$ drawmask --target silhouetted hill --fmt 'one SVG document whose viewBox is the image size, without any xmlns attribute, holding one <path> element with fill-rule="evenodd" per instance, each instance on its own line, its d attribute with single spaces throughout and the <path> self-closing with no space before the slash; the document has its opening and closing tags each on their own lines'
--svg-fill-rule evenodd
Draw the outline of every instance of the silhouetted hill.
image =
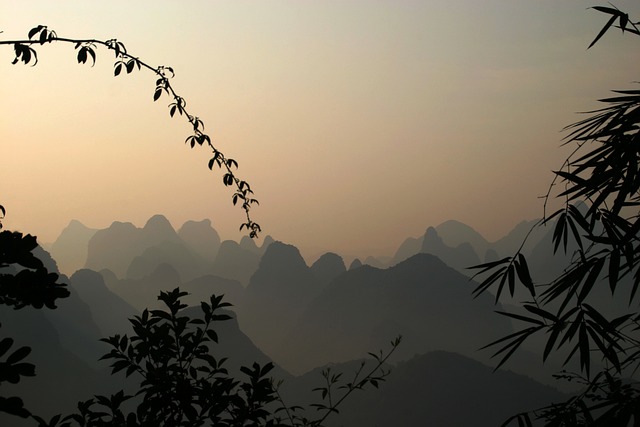
<svg viewBox="0 0 640 427">
<path fill-rule="evenodd" d="M 493 299 L 488 295 L 482 295 L 474 300 L 471 296 L 474 283 L 432 255 L 419 254 L 395 266 L 382 271 L 366 265 L 337 277 L 309 306 L 297 321 L 292 332 L 271 356 L 290 372 L 297 373 L 331 362 L 339 362 L 355 358 L 382 347 L 400 333 L 406 338 L 396 355 L 396 360 L 406 359 L 416 354 L 438 349 L 454 351 L 480 358 L 489 357 L 475 351 L 502 334 L 506 335 L 512 331 L 510 323 L 494 314 Z"/>
<path fill-rule="evenodd" d="M 130 223 L 116 222 L 110 225 L 107 229 L 98 230 L 89 241 L 86 268 L 96 271 L 104 269 L 109 269 L 119 277 L 124 277 L 127 269 L 130 264 L 132 259 L 139 255 L 144 250 L 139 241 L 140 230 Z"/>
<path fill-rule="evenodd" d="M 521 245 L 524 239 L 538 220 L 533 220 L 529 221 L 523 221 L 516 225 L 512 231 L 502 238 L 493 243 L 492 246 L 497 253 L 499 257 L 504 257 L 513 255 Z M 527 244 L 525 250 L 525 254 L 528 254 L 531 248 L 535 247 L 546 234 L 550 227 L 536 227 L 529 235 L 527 239 Z"/>
<path fill-rule="evenodd" d="M 60 270 L 58 268 L 57 263 L 48 251 L 44 249 L 40 244 L 33 251 L 33 253 L 43 264 L 46 269 L 50 272 L 54 273 L 61 274 Z M 65 282 L 66 276 L 62 276 L 62 280 Z"/>
<path fill-rule="evenodd" d="M 100 272 L 103 276 L 106 284 L 109 289 L 129 304 L 140 311 L 146 308 L 154 308 L 159 307 L 157 297 L 161 291 L 171 290 L 179 286 L 181 282 L 179 274 L 174 267 L 166 263 L 162 263 L 150 274 L 139 279 L 119 279 L 109 270 L 105 270 Z"/>
<path fill-rule="evenodd" d="M 246 291 L 261 296 L 278 298 L 282 297 L 305 298 L 317 290 L 315 278 L 296 247 L 280 242 L 274 242 L 267 250 L 260 261 L 259 267 L 253 275 Z"/>
<path fill-rule="evenodd" d="M 169 242 L 182 245 L 182 241 L 167 219 L 161 215 L 155 215 L 149 219 L 143 228 L 137 228 L 132 223 L 113 222 L 109 228 L 97 231 L 89 241 L 86 267 L 95 271 L 99 271 L 107 268 L 121 278 L 125 276 L 129 267 L 134 259 L 144 253 L 148 249 Z M 142 262 L 134 267 L 134 274 L 138 268 L 144 270 L 145 264 Z"/>
<path fill-rule="evenodd" d="M 448 220 L 435 227 L 435 229 L 442 240 L 447 246 L 454 248 L 462 244 L 466 243 L 470 244 L 476 254 L 484 254 L 490 246 L 490 243 L 479 233 L 471 227 L 461 222 L 454 220 Z"/>
<path fill-rule="evenodd" d="M 369 265 L 373 267 L 380 268 L 385 268 L 388 266 L 386 262 L 384 262 L 377 258 L 372 256 L 368 256 L 364 261 L 363 264 L 365 265 Z"/>
<path fill-rule="evenodd" d="M 213 328 L 216 332 L 218 336 L 218 344 L 212 343 L 208 346 L 212 355 L 218 359 L 224 358 L 228 359 L 223 366 L 237 377 L 245 375 L 239 372 L 241 366 L 246 366 L 251 367 L 255 361 L 262 365 L 272 361 L 261 349 L 259 349 L 251 340 L 239 327 L 235 312 L 228 310 L 220 310 L 217 314 L 226 314 L 231 315 L 232 319 L 214 322 Z M 291 380 L 292 376 L 280 367 L 276 365 L 275 369 L 271 372 L 271 376 L 278 380 Z M 189 307 L 184 309 L 183 313 L 193 318 L 201 316 L 201 312 L 198 303 L 198 307 Z"/>
<path fill-rule="evenodd" d="M 329 252 L 324 254 L 313 263 L 311 267 L 312 272 L 319 284 L 323 287 L 327 285 L 333 279 L 346 271 L 346 268 L 342 257 L 332 252 Z"/>
<path fill-rule="evenodd" d="M 124 277 L 134 279 L 139 279 L 150 274 L 161 264 L 169 264 L 175 268 L 182 280 L 190 280 L 205 274 L 209 266 L 205 259 L 196 254 L 183 243 L 170 240 L 165 241 L 149 247 L 140 255 L 134 258 L 128 268 Z"/>
<path fill-rule="evenodd" d="M 262 257 L 258 268 L 252 277 L 246 289 L 245 302 L 239 316 L 242 329 L 261 348 L 267 353 L 271 355 L 275 348 L 280 346 L 281 341 L 300 315 L 309 301 L 320 292 L 321 287 L 310 269 L 307 265 L 296 247 L 279 242 L 274 242 L 267 249 Z"/>
<path fill-rule="evenodd" d="M 77 292 L 73 292 L 73 288 L 70 287 L 71 295 L 67 298 L 57 301 L 57 310 L 47 310 L 43 312 L 48 321 L 59 331 L 60 341 L 61 345 L 82 359 L 87 363 L 95 367 L 99 366 L 98 359 L 103 353 L 104 345 L 97 341 L 103 337 L 101 332 L 94 320 L 89 306 L 80 298 Z"/>
<path fill-rule="evenodd" d="M 269 246 L 275 240 L 268 234 L 261 243 L 257 238 L 252 238 L 246 235 L 243 235 L 239 243 L 240 247 L 256 254 L 263 255 Z M 259 247 L 259 242 L 261 244 Z"/>
<path fill-rule="evenodd" d="M 214 275 L 238 281 L 245 286 L 249 283 L 249 280 L 257 268 L 260 261 L 260 254 L 255 251 L 249 250 L 240 246 L 236 241 L 226 240 L 222 242 L 215 260 L 212 265 L 210 272 Z"/>
<path fill-rule="evenodd" d="M 470 243 L 466 242 L 460 244 L 455 247 L 451 247 L 447 246 L 434 227 L 430 227 L 426 230 L 421 247 L 420 252 L 435 255 L 448 265 L 456 269 L 464 274 L 468 274 L 466 270 L 469 266 L 480 264 L 480 260 Z"/>
<path fill-rule="evenodd" d="M 240 247 L 244 249 L 254 253 L 261 254 L 262 252 L 260 248 L 257 245 L 254 239 L 253 239 L 248 236 L 244 235 L 241 239 L 239 243 Z"/>
<path fill-rule="evenodd" d="M 97 230 L 89 228 L 85 226 L 77 220 L 72 220 L 62 232 L 52 245 L 50 251 L 51 255 L 56 261 L 61 272 L 70 275 L 77 270 L 83 267 L 87 261 L 88 243 Z"/>
<path fill-rule="evenodd" d="M 198 305 L 202 301 L 209 301 L 210 295 L 224 295 L 224 301 L 233 304 L 232 311 L 236 311 L 238 306 L 242 306 L 244 299 L 245 288 L 236 280 L 227 279 L 212 275 L 207 275 L 185 282 L 180 285 L 180 289 L 190 293 L 183 300 L 186 304 L 193 305 Z"/>
<path fill-rule="evenodd" d="M 444 222 L 436 227 L 429 227 L 424 235 L 418 238 L 411 237 L 406 239 L 397 250 L 389 265 L 394 265 L 418 253 L 431 253 L 437 255 L 448 264 L 454 267 L 464 274 L 467 266 L 474 265 L 476 258 L 480 262 L 493 259 L 497 254 L 499 258 L 512 255 L 520 246 L 525 237 L 537 220 L 523 221 L 515 226 L 507 235 L 494 242 L 488 242 L 482 235 L 466 224 L 453 220 Z M 546 233 L 545 229 L 536 229 L 529 236 L 527 246 L 524 251 L 525 255 L 543 238 Z M 472 264 L 464 264 L 471 260 Z M 429 229 L 434 229 L 430 233 Z"/>
<path fill-rule="evenodd" d="M 391 266 L 403 261 L 419 253 L 422 245 L 423 236 L 419 238 L 409 237 L 403 242 L 398 249 L 390 262 Z"/>
<path fill-rule="evenodd" d="M 485 253 L 484 258 L 481 262 L 486 263 L 497 261 L 500 259 L 498 253 L 493 249 L 488 249 Z"/>
<path fill-rule="evenodd" d="M 178 232 L 179 236 L 191 250 L 210 263 L 214 261 L 220 247 L 221 240 L 216 230 L 212 228 L 210 220 L 206 219 L 201 221 L 189 221 L 185 222 Z"/>
<path fill-rule="evenodd" d="M 102 337 L 100 331 L 93 319 L 89 307 L 72 288 L 68 288 L 71 294 L 66 298 L 56 300 L 57 310 L 42 310 L 43 316 L 59 333 L 59 343 L 67 350 L 79 357 L 92 366 L 96 366 L 97 360 L 101 354 L 101 344 L 97 341 Z M 32 251 L 42 262 L 50 273 L 60 273 L 55 262 L 48 252 L 38 246 Z M 69 284 L 69 279 L 61 274 L 59 282 Z"/>
<path fill-rule="evenodd" d="M 13 351 L 26 344 L 33 349 L 24 362 L 36 364 L 36 376 L 24 378 L 19 384 L 15 385 L 3 383 L 2 396 L 19 395 L 24 401 L 26 407 L 48 420 L 52 416 L 59 413 L 70 413 L 76 410 L 77 401 L 88 399 L 97 393 L 113 392 L 113 383 L 104 372 L 93 369 L 81 358 L 67 349 L 60 340 L 66 331 L 59 332 L 47 317 L 45 309 L 41 310 L 30 309 L 14 310 L 0 304 L 0 315 L 2 319 L 2 337 L 12 337 L 15 341 Z M 33 419 L 26 422 L 14 417 L 9 417 L 0 412 L 0 426 L 34 426 Z"/>
<path fill-rule="evenodd" d="M 75 272 L 70 279 L 70 286 L 90 308 L 92 317 L 99 329 L 101 337 L 107 337 L 118 334 L 130 333 L 130 326 L 129 319 L 140 313 L 137 310 L 123 299 L 108 289 L 102 274 L 86 269 L 82 269 Z"/>
<path fill-rule="evenodd" d="M 349 271 L 357 269 L 363 266 L 362 262 L 357 258 L 355 258 L 351 263 L 348 269 Z"/>
<path fill-rule="evenodd" d="M 35 309 L 28 307 L 19 310 L 15 310 L 5 305 L 0 305 L 1 332 L 3 337 L 12 337 L 15 341 L 12 352 L 25 345 L 31 347 L 32 351 L 24 361 L 36 365 L 36 377 L 24 378 L 18 385 L 3 384 L 2 396 L 17 395 L 23 398 L 27 407 L 35 413 L 47 419 L 58 413 L 69 413 L 75 410 L 78 401 L 87 399 L 96 393 L 112 393 L 116 383 L 106 374 L 106 365 L 98 363 L 98 359 L 107 347 L 98 341 L 102 336 L 94 321 L 89 307 L 79 296 L 74 287 L 69 286 L 70 296 L 56 301 L 56 309 Z M 59 273 L 55 262 L 46 251 L 39 247 L 33 251 L 51 273 Z M 16 418 L 7 418 L 0 412 L 0 425 L 14 426 L 33 425 L 32 421 L 25 423 Z M 66 276 L 60 276 L 59 282 L 68 283 Z"/>
<path fill-rule="evenodd" d="M 154 246 L 167 241 L 177 243 L 182 241 L 165 216 L 161 215 L 153 215 L 146 223 L 140 232 L 140 246 L 146 248 Z"/>
<path fill-rule="evenodd" d="M 420 238 L 409 238 L 405 240 L 396 252 L 389 265 L 395 265 L 419 253 L 426 253 L 434 255 L 441 259 L 448 265 L 456 269 L 463 274 L 468 274 L 467 267 L 481 263 L 478 253 L 469 241 L 463 241 L 467 238 L 475 242 L 476 245 L 482 248 L 487 247 L 486 240 L 471 228 L 457 221 L 448 221 L 439 226 L 449 235 L 448 239 L 456 246 L 446 243 L 437 230 L 433 227 L 428 227 L 424 235 Z M 486 252 L 485 248 L 482 253 Z"/>
<path fill-rule="evenodd" d="M 493 427 L 501 425 L 510 416 L 523 411 L 533 409 L 568 398 L 553 388 L 542 385 L 526 377 L 506 371 L 492 372 L 492 368 L 459 354 L 441 351 L 434 351 L 413 358 L 396 366 L 379 389 L 369 388 L 365 391 L 352 394 L 340 409 L 340 413 L 328 419 L 327 426 L 340 426 L 361 427 L 370 426 L 391 427 L 402 426 Z M 283 383 L 283 393 L 288 402 L 301 403 L 318 400 L 318 392 L 313 395 L 308 390 L 318 385 L 322 379 L 319 368 L 293 380 L 292 384 Z M 359 365 L 358 361 L 332 365 L 331 370 L 335 373 L 343 372 L 343 377 L 350 378 Z"/>
<path fill-rule="evenodd" d="M 260 246 L 260 250 L 263 255 L 264 253 L 269 246 L 275 241 L 270 235 L 267 235 L 262 242 L 262 245 Z"/>
</svg>

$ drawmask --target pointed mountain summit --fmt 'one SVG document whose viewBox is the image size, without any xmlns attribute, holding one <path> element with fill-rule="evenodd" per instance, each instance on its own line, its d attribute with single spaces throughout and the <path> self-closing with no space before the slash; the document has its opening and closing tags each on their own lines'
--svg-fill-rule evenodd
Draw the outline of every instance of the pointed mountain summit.
<svg viewBox="0 0 640 427">
<path fill-rule="evenodd" d="M 364 261 L 363 264 L 371 266 L 377 268 L 385 268 L 388 266 L 388 262 L 384 262 L 384 261 L 378 258 L 372 256 L 368 256 Z"/>
<path fill-rule="evenodd" d="M 351 263 L 348 269 L 349 271 L 357 269 L 363 266 L 363 263 L 357 258 L 355 258 Z"/>
<path fill-rule="evenodd" d="M 167 241 L 174 242 L 181 242 L 181 240 L 169 221 L 165 216 L 158 214 L 153 216 L 147 221 L 140 234 L 141 241 L 141 245 L 147 248 Z"/>
<path fill-rule="evenodd" d="M 446 245 L 453 248 L 465 243 L 469 243 L 473 249 L 477 254 L 485 254 L 490 245 L 490 243 L 479 233 L 471 227 L 459 221 L 453 220 L 448 220 L 435 227 L 435 229 Z"/>
<path fill-rule="evenodd" d="M 241 239 L 239 244 L 241 248 L 256 253 L 261 253 L 260 249 L 257 245 L 254 239 L 253 239 L 248 236 L 244 235 Z"/>
<path fill-rule="evenodd" d="M 126 274 L 126 278 L 138 279 L 150 274 L 154 270 L 161 264 L 168 264 L 174 267 L 179 274 L 182 280 L 190 280 L 205 274 L 209 266 L 203 258 L 196 254 L 183 243 L 169 240 L 166 240 L 144 250 L 142 254 L 134 258 L 128 268 Z"/>
<path fill-rule="evenodd" d="M 70 276 L 75 271 L 83 267 L 87 260 L 88 244 L 90 239 L 98 230 L 87 227 L 77 220 L 72 220 L 62 232 L 52 245 L 50 251 L 52 256 L 56 261 L 61 272 Z"/>
<path fill-rule="evenodd" d="M 320 292 L 320 286 L 310 268 L 306 264 L 299 251 L 295 246 L 276 241 L 269 246 L 262 257 L 258 268 L 251 278 L 245 294 L 245 303 L 240 313 L 239 317 L 242 329 L 249 335 L 254 342 L 268 354 L 271 354 L 290 329 L 309 301 Z"/>
<path fill-rule="evenodd" d="M 346 266 L 341 256 L 331 252 L 326 252 L 311 265 L 311 270 L 321 287 L 325 287 L 327 285 L 336 277 L 346 272 Z"/>
<path fill-rule="evenodd" d="M 136 227 L 130 222 L 123 222 L 115 221 L 108 228 L 97 231 L 89 241 L 86 268 L 97 271 L 107 268 L 114 272 L 118 277 L 123 277 L 132 259 L 144 250 L 140 242 L 140 229 Z"/>
<path fill-rule="evenodd" d="M 537 224 L 539 220 L 526 221 L 522 221 L 515 226 L 508 234 L 495 242 L 492 246 L 500 257 L 511 256 L 518 250 L 525 238 L 528 234 L 526 247 L 524 248 L 527 253 L 543 239 L 550 227 L 536 227 L 531 231 L 535 224 Z"/>
<path fill-rule="evenodd" d="M 447 246 L 434 227 L 429 227 L 425 233 L 420 252 L 435 255 L 448 265 L 464 273 L 467 267 L 480 264 L 480 259 L 470 244 L 466 242 L 459 245 L 454 248 Z"/>
<path fill-rule="evenodd" d="M 221 243 L 220 248 L 210 270 L 212 274 L 224 278 L 239 281 L 243 286 L 247 286 L 251 277 L 258 267 L 260 256 L 258 253 L 248 250 L 240 246 L 237 242 L 230 240 L 226 240 Z"/>
<path fill-rule="evenodd" d="M 271 235 L 267 235 L 264 239 L 261 246 L 260 247 L 261 253 L 264 253 L 269 246 L 275 241 L 272 237 Z"/>
<path fill-rule="evenodd" d="M 143 228 L 138 228 L 131 223 L 113 222 L 109 228 L 97 231 L 89 241 L 86 268 L 96 271 L 104 269 L 109 269 L 121 278 L 125 277 L 130 266 L 134 259 L 142 255 L 148 249 L 167 243 L 174 244 L 167 247 L 182 246 L 182 251 L 186 250 L 183 242 L 171 225 L 167 218 L 162 215 L 154 215 L 148 220 Z M 145 263 L 148 259 L 144 261 L 137 261 L 133 271 L 138 277 L 156 267 L 158 262 Z M 155 252 L 162 253 L 171 252 L 171 250 L 159 248 Z"/>
<path fill-rule="evenodd" d="M 285 296 L 289 297 L 308 294 L 308 293 L 315 281 L 314 277 L 299 251 L 295 246 L 279 242 L 274 242 L 267 249 L 262 257 L 258 268 L 250 280 L 247 290 L 253 293 L 275 296 Z"/>
<path fill-rule="evenodd" d="M 419 253 L 422 246 L 423 237 L 419 238 L 409 237 L 402 243 L 391 260 L 390 265 L 392 266 L 397 264 Z"/>
<path fill-rule="evenodd" d="M 178 236 L 184 241 L 187 246 L 204 259 L 211 263 L 213 262 L 220 248 L 221 240 L 217 231 L 213 228 L 209 219 L 199 221 L 189 221 L 185 222 L 178 232 Z"/>
</svg>

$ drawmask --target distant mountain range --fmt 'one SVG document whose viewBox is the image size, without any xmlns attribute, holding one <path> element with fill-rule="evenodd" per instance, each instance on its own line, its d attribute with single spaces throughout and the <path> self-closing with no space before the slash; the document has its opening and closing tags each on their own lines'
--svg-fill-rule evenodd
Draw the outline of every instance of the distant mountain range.
<svg viewBox="0 0 640 427">
<path fill-rule="evenodd" d="M 542 366 L 540 359 L 525 349 L 507 366 L 521 375 L 500 371 L 491 375 L 490 353 L 476 351 L 482 346 L 515 330 L 509 319 L 496 315 L 493 310 L 512 310 L 511 305 L 497 306 L 489 293 L 472 300 L 471 292 L 477 284 L 469 279 L 469 266 L 512 254 L 535 222 L 523 222 L 501 240 L 489 242 L 467 225 L 452 220 L 426 230 L 422 236 L 407 238 L 392 257 L 356 259 L 347 267 L 339 254 L 328 252 L 309 266 L 295 246 L 266 237 L 260 247 L 247 237 L 238 242 L 221 240 L 209 221 L 189 221 L 176 231 L 162 215 L 155 215 L 141 229 L 130 223 L 116 222 L 106 229 L 92 230 L 73 220 L 51 247 L 51 258 L 42 253 L 53 270 L 57 265 L 67 274 L 72 297 L 61 302 L 59 310 L 30 313 L 25 319 L 5 312 L 9 331 L 34 346 L 34 353 L 52 355 L 37 359 L 43 371 L 59 366 L 75 366 L 79 369 L 40 375 L 21 391 L 28 394 L 29 402 L 37 402 L 49 393 L 58 395 L 48 404 L 41 405 L 45 415 L 62 406 L 58 386 L 68 381 L 75 390 L 69 399 L 88 398 L 98 383 L 106 390 L 117 384 L 97 358 L 106 351 L 98 338 L 130 331 L 127 320 L 145 308 L 158 308 L 157 293 L 178 287 L 191 293 L 185 301 L 194 307 L 212 294 L 223 294 L 232 304 L 233 319 L 220 326 L 220 349 L 237 370 L 239 365 L 272 360 L 277 364 L 276 376 L 285 380 L 282 392 L 293 404 L 318 400 L 310 390 L 320 385 L 319 367 L 353 370 L 355 361 L 386 347 L 400 333 L 405 338 L 391 360 L 393 372 L 378 391 L 367 391 L 350 400 L 332 425 L 496 425 L 509 414 L 567 397 L 522 375 L 549 381 L 549 367 Z M 550 227 L 530 234 L 526 251 L 534 274 L 551 274 L 560 264 L 549 267 Z"/>
</svg>

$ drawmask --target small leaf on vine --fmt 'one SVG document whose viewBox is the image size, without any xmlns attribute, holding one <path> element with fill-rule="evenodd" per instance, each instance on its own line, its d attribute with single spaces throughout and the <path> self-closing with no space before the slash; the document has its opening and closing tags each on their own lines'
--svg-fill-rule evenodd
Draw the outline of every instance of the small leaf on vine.
<svg viewBox="0 0 640 427">
<path fill-rule="evenodd" d="M 38 26 L 31 29 L 28 34 L 28 38 L 31 39 L 36 35 L 44 28 L 42 25 L 38 25 Z"/>
</svg>

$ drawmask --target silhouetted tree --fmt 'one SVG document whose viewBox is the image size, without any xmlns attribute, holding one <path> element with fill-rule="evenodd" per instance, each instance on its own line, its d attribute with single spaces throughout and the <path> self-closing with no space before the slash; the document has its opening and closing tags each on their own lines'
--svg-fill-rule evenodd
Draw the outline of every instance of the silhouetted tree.
<svg viewBox="0 0 640 427">
<path fill-rule="evenodd" d="M 499 366 L 505 363 L 523 342 L 535 335 L 544 334 L 547 340 L 543 350 L 543 361 L 552 353 L 565 352 L 567 361 L 579 360 L 579 372 L 562 372 L 557 377 L 583 384 L 584 390 L 569 400 L 534 411 L 513 416 L 505 424 L 531 425 L 531 419 L 543 420 L 546 426 L 615 426 L 640 425 L 640 385 L 630 379 L 640 364 L 640 313 L 637 308 L 640 279 L 640 170 L 640 90 L 615 90 L 616 96 L 600 100 L 607 106 L 591 112 L 588 117 L 567 127 L 566 144 L 575 144 L 575 149 L 557 172 L 545 200 L 548 200 L 557 181 L 565 186 L 560 195 L 564 200 L 563 207 L 543 218 L 537 226 L 553 224 L 554 255 L 560 250 L 571 260 L 561 274 L 547 282 L 538 282 L 532 277 L 522 248 L 513 256 L 473 267 L 485 278 L 476 289 L 477 294 L 493 288 L 498 299 L 507 292 L 513 297 L 517 286 L 524 286 L 529 300 L 521 304 L 522 311 L 518 313 L 500 313 L 525 324 L 523 328 L 488 345 L 496 350 L 494 356 L 500 357 Z M 629 292 L 629 308 L 623 315 L 607 316 L 599 306 L 586 302 L 594 287 L 608 286 L 612 295 L 620 296 L 623 291 Z M 596 6 L 595 10 L 611 17 L 589 46 L 596 44 L 607 31 L 614 26 L 625 32 L 639 37 L 638 23 L 632 22 L 627 14 L 614 7 Z M 602 363 L 603 368 L 594 373 L 594 362 Z"/>
<path fill-rule="evenodd" d="M 29 235 L 24 235 L 18 232 L 2 231 L 0 235 L 0 305 L 5 305 L 18 310 L 26 307 L 55 309 L 56 299 L 68 297 L 69 293 L 64 284 L 58 282 L 59 276 L 48 271 L 40 259 L 35 256 L 33 251 L 37 246 L 36 237 Z M 35 376 L 35 366 L 25 361 L 32 349 L 27 346 L 22 346 L 16 349 L 14 339 L 10 337 L 0 337 L 0 386 L 4 382 L 15 384 L 20 382 L 22 376 Z M 8 397 L 0 396 L 0 411 L 22 417 L 29 417 L 29 412 L 24 407 L 23 401 L 18 397 Z M 3 218 L 5 213 L 4 207 L 0 206 Z"/>
</svg>

